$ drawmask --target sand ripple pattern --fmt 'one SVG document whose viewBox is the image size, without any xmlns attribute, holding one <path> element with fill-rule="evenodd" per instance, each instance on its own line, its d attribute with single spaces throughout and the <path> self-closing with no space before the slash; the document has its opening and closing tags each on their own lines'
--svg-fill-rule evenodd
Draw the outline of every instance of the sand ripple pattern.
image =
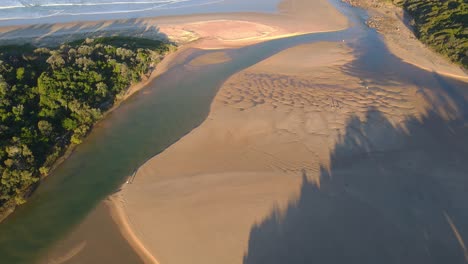
<svg viewBox="0 0 468 264">
<path fill-rule="evenodd" d="M 375 108 L 391 117 L 402 118 L 409 115 L 414 116 L 418 115 L 419 111 L 418 107 L 414 104 L 414 100 L 423 100 L 418 94 L 416 87 L 399 87 L 374 85 L 363 80 L 354 80 L 340 76 L 340 69 L 329 69 L 325 72 L 319 72 L 307 77 L 249 72 L 241 73 L 227 82 L 217 97 L 217 103 L 244 111 L 262 105 L 276 109 L 281 107 L 281 111 L 291 111 L 299 109 L 305 113 L 323 112 L 345 114 L 352 114 L 365 113 L 370 107 Z"/>
</svg>

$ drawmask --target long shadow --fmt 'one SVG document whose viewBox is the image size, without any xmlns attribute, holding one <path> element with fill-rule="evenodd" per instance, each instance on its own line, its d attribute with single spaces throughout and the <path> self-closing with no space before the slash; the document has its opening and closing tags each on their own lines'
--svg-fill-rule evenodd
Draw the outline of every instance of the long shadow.
<svg viewBox="0 0 468 264">
<path fill-rule="evenodd" d="M 421 119 L 411 118 L 400 127 L 394 127 L 377 109 L 369 108 L 365 122 L 354 116 L 347 123 L 346 133 L 340 140 L 331 156 L 331 163 L 320 171 L 320 186 L 308 180 L 305 173 L 299 198 L 282 211 L 276 208 L 262 221 L 251 228 L 248 247 L 243 264 L 277 263 L 468 263 L 467 241 L 468 231 L 468 166 L 465 162 L 468 156 L 468 94 L 467 83 L 423 70 L 405 62 L 389 52 L 379 35 L 374 30 L 367 30 L 366 34 L 358 34 L 358 40 L 349 44 L 355 52 L 357 59 L 342 67 L 343 73 L 361 79 L 363 85 L 369 88 L 392 85 L 401 87 L 416 86 L 424 99 L 432 105 L 432 110 Z"/>
<path fill-rule="evenodd" d="M 468 157 L 468 109 L 466 83 L 423 70 L 405 62 L 389 52 L 379 35 L 374 30 L 368 30 L 366 34 L 359 34 L 359 40 L 349 45 L 355 50 L 357 59 L 341 68 L 345 74 L 359 78 L 370 89 L 380 86 L 395 85 L 400 87 L 417 86 L 422 97 L 434 107 L 423 119 L 411 118 L 400 127 L 394 127 L 377 109 L 369 108 L 365 122 L 354 116 L 348 122 L 346 132 L 332 154 L 329 169 L 322 168 L 320 174 L 321 181 L 319 187 L 304 176 L 300 197 L 284 211 L 273 209 L 270 215 L 251 229 L 248 247 L 243 264 L 276 263 L 468 263 L 468 255 L 465 242 L 468 238 L 468 166 L 462 162 Z"/>
<path fill-rule="evenodd" d="M 58 28 L 53 24 L 44 24 L 25 26 L 14 28 L 0 33 L 0 44 L 4 45 L 24 43 L 30 43 L 42 46 L 52 46 L 88 37 L 92 38 L 96 37 L 123 36 L 130 36 L 150 38 L 168 41 L 168 36 L 159 30 L 157 25 L 147 23 L 142 19 L 125 19 L 123 20 L 117 20 L 109 22 L 104 21 L 87 23 L 83 22 L 78 22 L 68 26 L 65 24 Z"/>
<path fill-rule="evenodd" d="M 450 112 L 453 120 L 468 115 L 468 95 L 466 92 L 467 82 L 443 76 L 438 73 L 425 70 L 403 61 L 388 50 L 380 35 L 374 30 L 368 30 L 367 34 L 362 34 L 357 42 L 350 45 L 354 50 L 357 59 L 351 63 L 347 64 L 342 67 L 343 72 L 348 75 L 356 77 L 362 80 L 363 85 L 370 87 L 384 85 L 396 85 L 401 87 L 410 86 L 417 86 L 424 99 L 440 108 Z"/>
<path fill-rule="evenodd" d="M 349 119 L 346 133 L 340 140 L 331 156 L 329 169 L 322 168 L 320 174 L 320 185 L 309 181 L 304 173 L 300 197 L 291 203 L 285 211 L 273 210 L 270 215 L 251 228 L 248 249 L 244 257 L 244 264 L 277 263 L 468 263 L 468 252 L 465 244 L 468 240 L 468 165 L 466 161 L 468 154 L 468 130 L 466 120 L 448 121 L 432 111 L 423 120 L 409 119 L 406 123 L 406 130 L 394 127 L 377 109 L 369 109 L 365 122 L 356 117 Z"/>
</svg>

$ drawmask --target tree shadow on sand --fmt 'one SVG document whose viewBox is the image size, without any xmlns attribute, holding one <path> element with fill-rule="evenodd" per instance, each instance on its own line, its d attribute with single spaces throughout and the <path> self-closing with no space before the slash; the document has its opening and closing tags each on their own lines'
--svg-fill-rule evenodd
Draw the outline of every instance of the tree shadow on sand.
<svg viewBox="0 0 468 264">
<path fill-rule="evenodd" d="M 364 119 L 354 116 L 348 120 L 345 134 L 341 136 L 330 157 L 330 163 L 320 169 L 320 184 L 310 180 L 305 171 L 298 200 L 292 201 L 284 211 L 275 206 L 269 215 L 251 228 L 247 251 L 244 256 L 243 264 L 348 263 L 468 263 L 468 93 L 466 82 L 444 77 L 437 73 L 424 70 L 403 61 L 388 51 L 385 45 L 373 30 L 350 46 L 355 51 L 356 59 L 342 67 L 343 73 L 360 79 L 364 88 L 378 91 L 380 86 L 418 87 L 417 91 L 432 108 L 421 117 L 412 117 L 397 126 L 376 108 L 369 108 Z"/>
<path fill-rule="evenodd" d="M 464 119 L 449 121 L 432 111 L 421 119 L 413 118 L 404 123 L 404 127 L 394 127 L 377 109 L 369 109 L 364 122 L 356 117 L 349 120 L 345 135 L 341 137 L 332 155 L 329 169 L 322 168 L 320 174 L 320 185 L 308 180 L 305 171 L 299 198 L 282 211 L 274 208 L 269 216 L 251 228 L 248 249 L 244 257 L 244 264 L 277 263 L 468 263 L 467 245 L 468 241 L 468 129 L 464 117 L 466 113 L 457 116 Z"/>
</svg>

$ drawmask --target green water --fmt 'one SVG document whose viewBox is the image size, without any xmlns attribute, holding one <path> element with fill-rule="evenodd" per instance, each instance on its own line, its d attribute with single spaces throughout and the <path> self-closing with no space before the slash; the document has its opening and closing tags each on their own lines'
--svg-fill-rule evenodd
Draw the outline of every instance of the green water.
<svg viewBox="0 0 468 264">
<path fill-rule="evenodd" d="M 236 72 L 252 65 L 290 46 L 303 42 L 304 38 L 292 38 L 278 41 L 274 41 L 237 50 L 226 51 L 233 57 L 232 61 L 219 65 L 205 66 L 198 69 L 189 69 L 181 65 L 173 67 L 170 71 L 157 78 L 144 89 L 124 102 L 95 127 L 84 143 L 77 147 L 73 154 L 50 175 L 41 185 L 25 206 L 21 207 L 0 226 L 0 263 L 31 263 L 42 253 L 84 219 L 89 212 L 104 198 L 115 191 L 136 168 L 149 158 L 159 153 L 200 124 L 207 116 L 211 101 L 224 80 Z M 186 60 L 209 51 L 197 51 Z"/>
<path fill-rule="evenodd" d="M 2 263 L 28 263 L 45 248 L 59 238 L 74 225 L 80 222 L 97 203 L 111 193 L 115 191 L 128 175 L 145 160 L 161 151 L 198 125 L 208 113 L 210 103 L 214 94 L 222 79 L 220 74 L 210 74 L 206 71 L 186 72 L 178 68 L 152 82 L 144 91 L 129 99 L 97 126 L 85 141 L 40 187 L 26 205 L 20 208 L 4 223 L 0 224 L 0 254 Z M 209 71 L 214 73 L 216 68 Z"/>
<path fill-rule="evenodd" d="M 186 60 L 156 79 L 144 89 L 124 102 L 97 125 L 83 143 L 77 147 L 73 154 L 54 171 L 41 185 L 25 205 L 20 207 L 5 221 L 0 226 L 0 263 L 32 263 L 56 242 L 67 234 L 88 215 L 99 202 L 112 193 L 116 191 L 132 172 L 146 160 L 159 153 L 196 127 L 206 118 L 212 100 L 218 89 L 228 77 L 287 48 L 301 43 L 325 40 L 338 41 L 342 36 L 342 32 L 313 34 L 277 40 L 235 50 L 225 50 L 233 59 L 226 63 L 189 69 L 183 65 L 196 56 L 212 52 L 212 51 L 194 51 Z"/>
</svg>

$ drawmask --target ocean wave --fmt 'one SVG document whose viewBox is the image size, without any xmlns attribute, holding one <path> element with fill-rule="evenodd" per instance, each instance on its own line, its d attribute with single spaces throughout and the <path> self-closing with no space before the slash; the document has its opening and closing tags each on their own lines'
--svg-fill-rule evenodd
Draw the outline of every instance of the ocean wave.
<svg viewBox="0 0 468 264">
<path fill-rule="evenodd" d="M 16 20 L 33 19 L 38 19 L 43 18 L 52 17 L 60 15 L 64 12 L 64 10 L 60 10 L 53 13 L 36 17 L 25 16 L 21 17 L 14 17 L 4 18 L 0 17 L 0 21 L 12 20 Z"/>
<path fill-rule="evenodd" d="M 12 5 L 0 6 L 0 10 L 5 9 L 24 8 L 45 7 L 43 8 L 52 7 L 68 7 L 91 6 L 95 6 L 118 5 L 149 5 L 153 4 L 176 3 L 189 1 L 191 0 L 154 0 L 152 1 L 126 1 L 104 2 L 83 2 L 53 3 L 46 3 L 42 4 L 38 3 L 34 3 L 20 2 L 21 4 L 16 3 Z"/>
<path fill-rule="evenodd" d="M 20 8 L 24 8 L 24 6 L 20 5 L 22 6 L 0 6 L 0 10 L 5 9 L 9 9 Z"/>
<path fill-rule="evenodd" d="M 190 7 L 207 5 L 222 2 L 226 0 L 216 0 L 208 1 L 200 3 L 184 4 L 186 2 L 191 2 L 194 0 L 165 0 L 163 1 L 153 2 L 149 2 L 151 5 L 150 7 L 128 10 L 129 9 L 123 10 L 100 11 L 78 12 L 70 12 L 70 10 L 63 9 L 57 10 L 48 10 L 52 13 L 42 14 L 39 13 L 26 15 L 7 17 L 0 17 L 0 21 L 12 20 L 38 19 L 59 16 L 75 16 L 98 15 L 115 14 L 136 13 L 155 10 L 162 10 L 182 8 Z M 92 4 L 80 4 L 80 6 L 96 6 L 103 5 L 102 3 L 90 5 Z M 127 4 L 131 5 L 137 2 L 113 2 L 116 3 Z M 110 5 L 110 2 L 106 2 L 104 5 Z M 177 4 L 182 4 L 184 5 L 178 6 L 174 6 Z M 148 5 L 147 1 L 142 5 Z M 52 7 L 55 8 L 59 6 L 53 5 Z M 141 6 L 142 1 L 139 1 Z M 26 14 L 28 12 L 21 12 Z M 2 11 L 0 7 L 0 12 Z"/>
<path fill-rule="evenodd" d="M 226 0 L 212 0 L 212 1 L 196 4 L 186 5 L 179 7 L 171 7 L 171 3 L 165 4 L 163 4 L 159 6 L 140 10 L 135 10 L 115 11 L 101 12 L 81 13 L 62 13 L 59 15 L 69 15 L 73 16 L 88 15 L 112 14 L 127 13 L 132 13 L 148 11 L 159 9 L 167 9 L 165 10 L 171 9 L 184 8 L 189 7 L 200 6 L 218 3 L 224 2 Z M 182 0 L 176 3 L 189 2 L 192 0 Z"/>
</svg>

